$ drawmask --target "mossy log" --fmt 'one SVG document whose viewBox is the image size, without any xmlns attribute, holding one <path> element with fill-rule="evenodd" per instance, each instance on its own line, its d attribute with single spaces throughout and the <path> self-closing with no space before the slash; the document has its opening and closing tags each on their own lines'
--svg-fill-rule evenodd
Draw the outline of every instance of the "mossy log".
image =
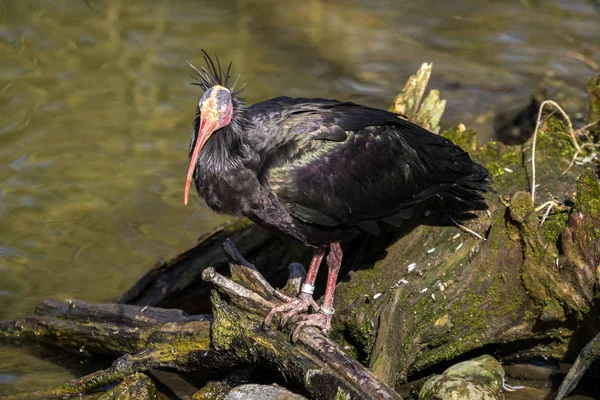
<svg viewBox="0 0 600 400">
<path fill-rule="evenodd" d="M 441 133 L 468 151 L 474 159 L 489 168 L 497 192 L 488 196 L 488 210 L 477 210 L 457 220 L 448 218 L 449 211 L 434 203 L 399 230 L 384 231 L 379 237 L 360 237 L 344 245 L 345 259 L 336 292 L 334 324 L 331 341 L 310 328 L 302 334 L 298 345 L 290 344 L 288 334 L 258 329 L 266 311 L 277 299 L 270 283 L 280 288 L 287 280 L 289 263 L 309 261 L 311 250 L 291 240 L 273 234 L 243 219 L 236 219 L 201 238 L 197 246 L 170 261 L 158 264 L 118 300 L 121 305 L 66 305 L 48 302 L 37 310 L 42 316 L 0 324 L 0 336 L 54 343 L 74 351 L 122 356 L 108 369 L 44 391 L 46 395 L 92 389 L 153 368 L 174 368 L 182 370 L 231 368 L 246 363 L 268 366 L 315 398 L 328 398 L 345 393 L 354 398 L 380 398 L 382 393 L 398 398 L 388 386 L 398 389 L 412 376 L 422 376 L 465 354 L 479 349 L 492 350 L 504 361 L 540 357 L 571 360 L 598 329 L 594 304 L 600 277 L 600 184 L 593 166 L 597 145 L 592 130 L 573 133 L 559 115 L 549 115 L 540 126 L 536 141 L 537 203 L 531 198 L 531 140 L 516 147 L 494 142 L 478 145 L 475 132 L 460 127 Z M 443 102 L 434 92 L 419 108 L 410 102 L 404 109 L 410 118 L 436 131 Z M 229 247 L 228 256 L 235 261 L 228 281 L 229 267 L 220 245 L 230 237 L 242 254 L 258 266 L 260 272 L 241 262 L 241 256 Z M 422 82 L 410 83 L 405 91 L 423 96 Z M 589 84 L 591 101 L 599 98 L 597 80 Z M 288 294 L 298 289 L 297 273 L 287 284 Z M 129 318 L 112 317 L 111 308 L 124 314 L 133 313 Z M 341 346 L 372 371 L 366 369 L 341 351 Z M 590 118 L 596 115 L 596 106 L 590 105 Z M 212 312 L 214 320 L 199 314 Z M 582 143 L 576 149 L 572 136 Z M 184 312 L 160 310 L 174 307 Z M 182 334 L 168 336 L 174 328 Z M 598 122 L 589 119 L 589 130 Z M 151 319 L 145 326 L 140 316 Z M 215 283 L 220 289 L 210 294 Z M 429 77 L 426 69 L 420 76 Z"/>
<path fill-rule="evenodd" d="M 168 368 L 182 371 L 215 369 L 228 370 L 234 367 L 248 365 L 260 365 L 278 372 L 289 382 L 303 388 L 312 398 L 402 399 L 396 392 L 378 379 L 364 366 L 348 355 L 334 342 L 312 327 L 301 332 L 296 343 L 290 343 L 289 333 L 263 329 L 263 321 L 268 311 L 280 302 L 277 298 L 287 296 L 284 291 L 290 291 L 294 296 L 298 293 L 303 276 L 298 273 L 297 265 L 292 265 L 290 278 L 283 292 L 276 290 L 259 274 L 255 267 L 244 260 L 230 242 L 226 241 L 223 246 L 233 262 L 231 266 L 232 280 L 220 275 L 212 268 L 204 269 L 203 278 L 219 289 L 212 294 L 213 316 L 189 316 L 180 311 L 116 304 L 89 304 L 77 301 L 64 302 L 45 301 L 36 309 L 41 316 L 5 322 L 0 325 L 0 334 L 6 338 L 56 344 L 68 350 L 94 355 L 107 353 L 121 356 L 108 368 L 46 389 L 8 397 L 14 399 L 60 397 L 94 391 L 119 381 L 117 386 L 102 395 L 101 399 L 122 398 L 145 399 L 156 395 L 156 390 L 143 372 L 158 368 Z"/>
<path fill-rule="evenodd" d="M 158 400 L 158 392 L 152 380 L 145 374 L 136 373 L 129 376 L 124 379 L 117 385 L 113 388 L 107 391 L 98 397 L 98 400 L 135 400 L 139 399 L 154 400 Z"/>
</svg>

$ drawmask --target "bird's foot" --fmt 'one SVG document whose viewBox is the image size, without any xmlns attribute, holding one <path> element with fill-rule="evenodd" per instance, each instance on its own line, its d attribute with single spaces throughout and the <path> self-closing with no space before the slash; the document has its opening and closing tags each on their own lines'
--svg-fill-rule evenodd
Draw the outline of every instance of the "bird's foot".
<svg viewBox="0 0 600 400">
<path fill-rule="evenodd" d="M 305 293 L 300 293 L 295 299 L 272 308 L 265 318 L 263 325 L 263 329 L 269 329 L 273 318 L 276 314 L 285 313 L 281 318 L 280 326 L 285 326 L 291 318 L 299 314 L 307 312 L 311 308 L 315 311 L 319 309 L 319 307 L 313 298 L 311 294 Z"/>
<path fill-rule="evenodd" d="M 319 328 L 323 333 L 323 334 L 327 336 L 331 329 L 331 325 L 333 310 L 324 312 L 322 307 L 319 312 L 320 313 L 303 315 L 299 317 L 301 321 L 298 324 L 293 331 L 292 336 L 292 342 L 296 342 L 301 331 L 305 328 L 310 326 Z"/>
</svg>

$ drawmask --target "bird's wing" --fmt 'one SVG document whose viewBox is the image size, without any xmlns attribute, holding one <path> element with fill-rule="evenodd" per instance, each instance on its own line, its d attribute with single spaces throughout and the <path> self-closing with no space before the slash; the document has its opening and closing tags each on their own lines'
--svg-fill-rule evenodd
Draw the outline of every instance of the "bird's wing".
<svg viewBox="0 0 600 400">
<path fill-rule="evenodd" d="M 261 171 L 276 197 L 298 218 L 323 226 L 357 225 L 367 229 L 373 220 L 392 217 L 404 209 L 427 198 L 444 192 L 467 201 L 482 198 L 473 190 L 486 190 L 488 173 L 484 168 L 472 162 L 468 154 L 448 140 L 409 122 L 402 116 L 382 110 L 334 101 L 284 98 L 288 103 L 277 112 L 273 111 L 268 125 L 271 130 L 268 140 L 262 140 L 263 147 L 260 151 L 262 163 Z"/>
</svg>

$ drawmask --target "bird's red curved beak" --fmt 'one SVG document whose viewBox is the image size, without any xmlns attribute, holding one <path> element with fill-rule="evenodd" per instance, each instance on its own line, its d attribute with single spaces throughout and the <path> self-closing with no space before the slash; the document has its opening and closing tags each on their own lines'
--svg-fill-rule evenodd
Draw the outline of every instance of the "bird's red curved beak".
<svg viewBox="0 0 600 400">
<path fill-rule="evenodd" d="M 213 133 L 217 129 L 218 123 L 218 116 L 210 112 L 205 113 L 205 115 L 201 115 L 201 121 L 194 149 L 191 157 L 186 179 L 184 194 L 184 204 L 187 205 L 191 181 L 193 177 L 194 171 L 201 151 L 204 146 Z"/>
</svg>

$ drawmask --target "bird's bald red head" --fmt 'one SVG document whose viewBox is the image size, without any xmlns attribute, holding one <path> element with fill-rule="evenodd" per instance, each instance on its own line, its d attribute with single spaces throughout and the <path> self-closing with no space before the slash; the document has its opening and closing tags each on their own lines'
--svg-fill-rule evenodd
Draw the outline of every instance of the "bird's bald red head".
<svg viewBox="0 0 600 400">
<path fill-rule="evenodd" d="M 200 122 L 198 131 L 192 139 L 192 145 L 193 149 L 190 158 L 190 162 L 187 174 L 184 195 L 184 204 L 187 204 L 188 200 L 190 185 L 202 149 L 215 131 L 229 124 L 233 115 L 233 107 L 231 97 L 231 92 L 226 88 L 219 85 L 215 85 L 205 92 L 199 102 Z"/>
</svg>

